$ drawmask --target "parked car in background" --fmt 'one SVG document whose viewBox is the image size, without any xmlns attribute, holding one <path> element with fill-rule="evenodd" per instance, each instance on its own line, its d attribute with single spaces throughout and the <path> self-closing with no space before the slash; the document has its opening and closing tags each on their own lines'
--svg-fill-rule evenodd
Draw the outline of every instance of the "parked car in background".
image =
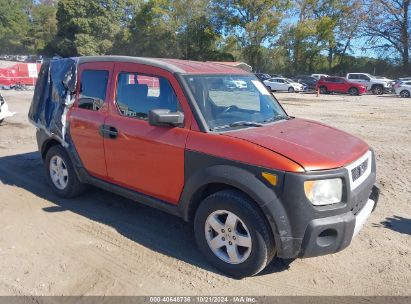
<svg viewBox="0 0 411 304">
<path fill-rule="evenodd" d="M 376 95 L 380 95 L 384 93 L 384 92 L 388 93 L 392 91 L 393 80 L 379 79 L 374 76 L 367 73 L 348 73 L 346 76 L 347 79 L 351 81 L 365 85 L 367 89 L 367 91 L 371 91 L 372 93 Z"/>
<path fill-rule="evenodd" d="M 0 125 L 4 120 L 5 118 L 13 116 L 15 114 L 14 112 L 10 112 L 7 104 L 2 95 L 0 93 Z"/>
<path fill-rule="evenodd" d="M 309 75 L 299 75 L 294 77 L 293 76 L 292 80 L 301 84 L 305 85 L 310 89 L 314 90 L 316 87 L 317 81 L 318 79 Z"/>
<path fill-rule="evenodd" d="M 230 79 L 232 80 L 225 81 L 227 88 L 232 89 L 246 89 L 247 87 L 247 83 L 245 81 L 237 79 Z"/>
<path fill-rule="evenodd" d="M 394 79 L 393 86 L 394 92 L 397 85 L 398 86 L 403 82 L 407 81 L 411 81 L 411 76 L 409 77 L 405 77 L 399 78 L 395 80 Z"/>
<path fill-rule="evenodd" d="M 329 75 L 325 74 L 311 74 L 311 76 L 318 80 L 323 77 L 329 77 Z"/>
<path fill-rule="evenodd" d="M 349 81 L 342 77 L 325 77 L 318 80 L 317 85 L 317 89 L 319 89 L 321 94 L 325 94 L 333 92 L 350 94 L 351 95 L 360 95 L 367 92 L 365 85 Z"/>
<path fill-rule="evenodd" d="M 267 80 L 272 78 L 273 77 L 266 73 L 255 73 L 255 76 L 262 81 Z"/>
<path fill-rule="evenodd" d="M 290 93 L 299 92 L 303 91 L 307 89 L 306 86 L 305 86 L 290 79 L 282 78 L 272 78 L 268 80 L 263 81 L 267 88 L 268 88 L 272 91 L 287 91 Z"/>
<path fill-rule="evenodd" d="M 400 96 L 405 98 L 409 98 L 411 95 L 411 80 L 407 81 L 405 81 L 400 83 L 399 85 L 394 88 L 396 94 Z"/>
</svg>

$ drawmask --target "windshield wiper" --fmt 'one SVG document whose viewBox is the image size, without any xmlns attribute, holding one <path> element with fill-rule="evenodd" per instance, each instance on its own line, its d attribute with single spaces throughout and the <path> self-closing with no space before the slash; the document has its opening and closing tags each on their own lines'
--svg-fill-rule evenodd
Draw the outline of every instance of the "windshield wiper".
<svg viewBox="0 0 411 304">
<path fill-rule="evenodd" d="M 249 121 L 239 121 L 230 124 L 219 126 L 216 127 L 212 129 L 213 131 L 227 128 L 240 126 L 257 127 L 261 127 L 264 125 L 261 123 Z"/>
<path fill-rule="evenodd" d="M 264 123 L 273 122 L 281 120 L 288 120 L 292 118 L 293 117 L 282 115 L 277 115 L 279 116 L 274 116 L 268 119 L 264 120 Z"/>
</svg>

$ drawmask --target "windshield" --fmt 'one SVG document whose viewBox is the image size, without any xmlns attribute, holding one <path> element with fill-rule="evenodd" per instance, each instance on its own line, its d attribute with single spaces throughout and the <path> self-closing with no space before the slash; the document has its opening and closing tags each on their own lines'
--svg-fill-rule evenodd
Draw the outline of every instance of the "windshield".
<svg viewBox="0 0 411 304">
<path fill-rule="evenodd" d="M 257 127 L 267 123 L 282 119 L 288 119 L 287 115 L 278 102 L 266 88 L 260 80 L 253 76 L 221 75 L 186 75 L 184 77 L 208 126 L 211 131 L 225 129 L 247 127 Z"/>
</svg>

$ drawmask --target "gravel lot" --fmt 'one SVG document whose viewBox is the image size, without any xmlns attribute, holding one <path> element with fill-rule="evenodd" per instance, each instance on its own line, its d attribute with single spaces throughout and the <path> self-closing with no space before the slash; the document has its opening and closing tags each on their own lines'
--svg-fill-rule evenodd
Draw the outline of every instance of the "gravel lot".
<svg viewBox="0 0 411 304">
<path fill-rule="evenodd" d="M 219 274 L 205 262 L 196 247 L 191 226 L 174 217 L 101 190 L 92 189 L 79 199 L 63 200 L 53 195 L 47 186 L 40 159 L 37 153 L 34 128 L 28 123 L 27 113 L 33 92 L 2 91 L 12 111 L 19 112 L 12 118 L 6 119 L 0 131 L 0 295 L 247 295 L 411 295 L 411 121 L 411 99 L 401 99 L 391 95 L 376 96 L 368 95 L 357 97 L 337 95 L 324 95 L 276 93 L 276 95 L 290 115 L 318 120 L 352 133 L 365 140 L 375 149 L 377 157 L 378 179 L 382 193 L 379 205 L 363 229 L 348 248 L 337 254 L 315 258 L 291 261 L 276 260 L 260 275 L 238 281 Z"/>
</svg>

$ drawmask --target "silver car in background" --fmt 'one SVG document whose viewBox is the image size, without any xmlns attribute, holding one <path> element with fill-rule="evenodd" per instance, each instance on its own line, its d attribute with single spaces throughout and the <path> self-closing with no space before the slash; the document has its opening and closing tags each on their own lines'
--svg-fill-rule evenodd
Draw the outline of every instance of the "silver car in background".
<svg viewBox="0 0 411 304">
<path fill-rule="evenodd" d="M 407 81 L 405 81 L 398 84 L 394 85 L 394 89 L 396 94 L 404 98 L 409 98 L 411 95 L 411 80 Z"/>
</svg>

